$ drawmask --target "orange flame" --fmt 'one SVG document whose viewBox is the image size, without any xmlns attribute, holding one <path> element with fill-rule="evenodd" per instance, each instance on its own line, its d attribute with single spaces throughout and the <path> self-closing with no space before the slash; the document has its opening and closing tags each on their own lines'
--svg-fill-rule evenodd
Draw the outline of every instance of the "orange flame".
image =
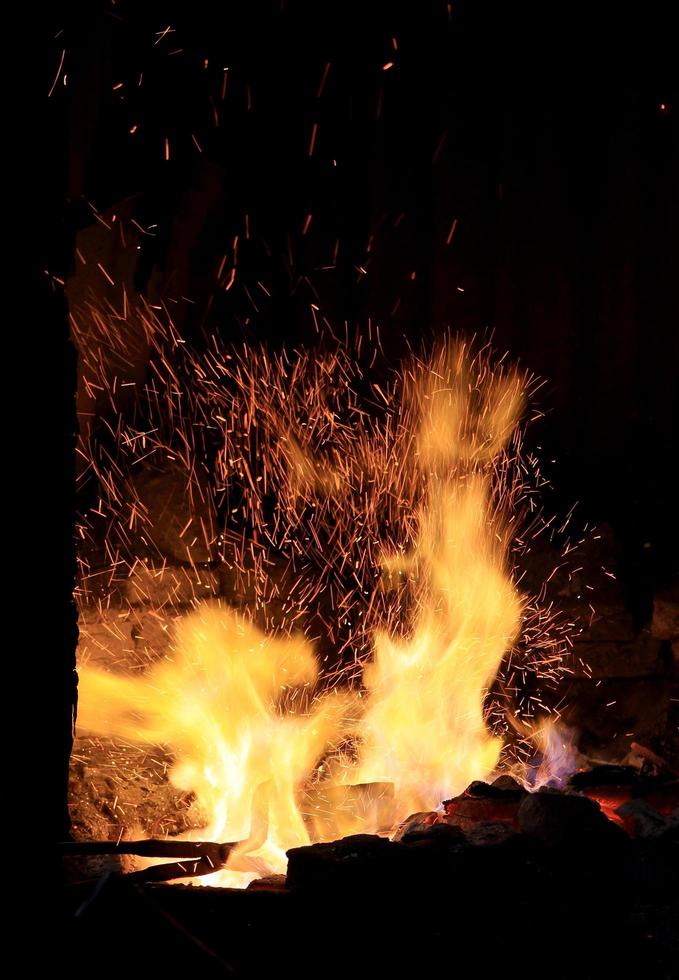
<svg viewBox="0 0 679 980">
<path fill-rule="evenodd" d="M 410 573 L 417 605 L 411 637 L 399 641 L 382 632 L 376 633 L 374 662 L 363 671 L 368 694 L 363 730 L 365 742 L 361 773 L 363 780 L 389 780 L 395 783 L 399 818 L 413 811 L 434 808 L 448 795 L 460 793 L 473 779 L 483 779 L 496 767 L 502 742 L 488 733 L 483 714 L 484 697 L 519 629 L 523 604 L 504 567 L 507 537 L 499 511 L 490 501 L 492 460 L 500 453 L 516 425 L 523 403 L 522 379 L 514 374 L 495 378 L 480 392 L 471 386 L 464 346 L 451 350 L 437 372 L 426 371 L 416 380 L 414 392 L 420 423 L 413 464 L 422 468 L 427 492 L 419 513 L 418 534 L 413 555 L 386 565 Z"/>
<path fill-rule="evenodd" d="M 471 780 L 486 778 L 496 765 L 503 743 L 489 732 L 484 713 L 485 696 L 520 628 L 524 604 L 505 566 L 509 532 L 496 484 L 504 453 L 524 406 L 525 378 L 502 368 L 491 374 L 485 362 L 472 360 L 465 345 L 445 345 L 426 363 L 411 364 L 401 377 L 401 407 L 395 406 L 399 457 L 393 472 L 404 482 L 390 492 L 410 504 L 414 527 L 402 536 L 412 544 L 406 553 L 383 555 L 383 573 L 406 581 L 414 606 L 406 634 L 403 622 L 372 629 L 373 661 L 363 666 L 363 692 L 316 691 L 320 673 L 309 641 L 300 635 L 264 634 L 242 615 L 220 604 L 203 603 L 177 622 L 170 655 L 133 678 L 81 666 L 79 725 L 92 732 L 170 747 L 175 760 L 172 783 L 195 794 L 195 806 L 204 826 L 194 837 L 244 843 L 233 852 L 226 871 L 201 880 L 206 883 L 241 884 L 259 874 L 285 871 L 285 850 L 309 842 L 309 826 L 359 829 L 374 830 L 379 800 L 368 799 L 361 814 L 341 812 L 352 795 L 335 786 L 318 795 L 334 812 L 331 820 L 314 820 L 299 803 L 322 758 L 349 733 L 357 739 L 358 759 L 348 763 L 340 758 L 336 783 L 392 783 L 395 788 L 395 821 L 462 791 Z M 353 475 L 351 456 L 338 454 L 336 471 L 310 461 L 290 435 L 289 419 L 279 425 L 291 494 L 296 497 L 308 483 L 341 505 L 342 482 Z M 364 438 L 354 445 L 356 471 L 379 473 L 388 441 L 376 442 L 372 471 L 362 456 L 374 445 Z"/>
<path fill-rule="evenodd" d="M 169 744 L 177 761 L 170 778 L 177 787 L 194 792 L 201 817 L 208 816 L 208 826 L 199 832 L 202 839 L 247 842 L 234 852 L 228 867 L 251 871 L 250 877 L 286 870 L 285 850 L 310 841 L 296 801 L 299 787 L 338 731 L 345 704 L 341 696 L 327 694 L 309 708 L 310 692 L 319 674 L 309 642 L 301 637 L 268 637 L 235 611 L 207 603 L 178 622 L 171 658 L 155 664 L 143 677 L 127 678 L 85 667 L 80 674 L 80 726 L 92 732 L 123 737 L 149 744 Z M 202 881 L 227 885 L 234 878 L 223 871 Z"/>
</svg>

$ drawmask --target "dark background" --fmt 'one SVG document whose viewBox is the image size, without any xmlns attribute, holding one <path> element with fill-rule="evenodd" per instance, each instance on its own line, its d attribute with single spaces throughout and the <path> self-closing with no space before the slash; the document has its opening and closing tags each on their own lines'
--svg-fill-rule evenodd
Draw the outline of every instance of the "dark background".
<svg viewBox="0 0 679 980">
<path fill-rule="evenodd" d="M 395 357 L 447 328 L 486 337 L 545 380 L 538 401 L 547 416 L 530 435 L 556 488 L 549 507 L 564 514 L 577 500 L 576 521 L 610 525 L 619 548 L 619 569 L 632 606 L 648 609 L 653 591 L 671 582 L 677 567 L 676 475 L 678 222 L 677 79 L 670 4 L 499 3 L 482 0 L 414 3 L 288 0 L 223 3 L 120 2 L 68 6 L 49 14 L 40 118 L 50 139 L 50 174 L 39 191 L 50 231 L 40 243 L 46 316 L 60 325 L 45 342 L 53 388 L 64 409 L 51 420 L 65 486 L 70 487 L 73 374 L 57 281 L 73 273 L 76 236 L 97 223 L 93 213 L 123 215 L 154 231 L 142 236 L 134 273 L 138 290 L 169 301 L 181 330 L 196 344 L 212 329 L 229 338 L 295 345 L 320 342 L 310 304 L 337 330 L 379 324 L 384 347 Z M 67 492 L 53 501 L 54 552 L 62 616 L 72 616 L 65 596 L 73 571 L 68 532 L 72 503 Z M 45 102 L 64 51 L 64 63 L 49 101 Z"/>
</svg>

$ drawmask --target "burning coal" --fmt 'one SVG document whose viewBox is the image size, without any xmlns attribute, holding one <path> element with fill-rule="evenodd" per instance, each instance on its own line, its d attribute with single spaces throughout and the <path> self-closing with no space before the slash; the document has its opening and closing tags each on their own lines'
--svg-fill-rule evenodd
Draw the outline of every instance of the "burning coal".
<svg viewBox="0 0 679 980">
<path fill-rule="evenodd" d="M 83 343 L 85 380 L 91 392 L 108 391 L 112 408 L 107 449 L 94 432 L 83 444 L 84 480 L 96 472 L 100 496 L 83 521 L 81 533 L 87 539 L 102 521 L 110 579 L 135 573 L 134 536 L 152 552 L 159 522 L 139 495 L 133 467 L 141 460 L 182 475 L 191 516 L 184 530 L 187 564 L 201 577 L 196 551 L 229 569 L 235 592 L 246 582 L 251 599 L 240 612 L 228 600 L 195 600 L 193 611 L 174 619 L 169 654 L 118 674 L 81 663 L 79 724 L 85 731 L 168 748 L 174 760 L 170 780 L 193 795 L 199 837 L 243 842 L 232 854 L 227 870 L 203 880 L 241 885 L 256 875 L 285 871 L 285 850 L 325 835 L 329 808 L 333 832 L 379 829 L 376 806 L 358 815 L 341 788 L 370 783 L 393 785 L 392 825 L 415 810 L 432 809 L 474 780 L 486 779 L 501 764 L 504 720 L 516 673 L 537 671 L 546 683 L 559 674 L 564 638 L 553 616 L 517 589 L 511 555 L 536 529 L 523 516 L 529 496 L 519 431 L 532 381 L 484 351 L 474 355 L 465 343 L 444 341 L 425 359 L 412 357 L 387 384 L 371 383 L 369 399 L 356 393 L 369 383 L 359 358 L 343 346 L 321 357 L 219 349 L 189 354 L 170 325 L 141 310 L 138 321 L 151 353 L 154 376 L 125 408 L 115 382 L 100 384 L 104 370 L 91 345 Z M 313 645 L 320 623 L 334 659 Z M 510 709 L 530 718 L 536 707 L 516 701 Z M 91 570 L 84 564 L 81 596 L 88 599 Z M 500 675 L 506 680 L 501 696 L 488 694 Z"/>
</svg>

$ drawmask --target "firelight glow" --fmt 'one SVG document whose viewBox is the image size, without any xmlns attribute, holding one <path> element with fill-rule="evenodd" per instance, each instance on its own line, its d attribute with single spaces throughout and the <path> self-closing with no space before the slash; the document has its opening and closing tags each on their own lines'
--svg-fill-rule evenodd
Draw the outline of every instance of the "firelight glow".
<svg viewBox="0 0 679 980">
<path fill-rule="evenodd" d="M 399 819 L 414 811 L 435 808 L 446 797 L 460 792 L 474 779 L 483 779 L 496 767 L 502 742 L 489 734 L 483 711 L 484 698 L 504 656 L 518 635 L 523 603 L 505 569 L 507 539 L 501 515 L 490 503 L 490 481 L 493 459 L 502 451 L 517 422 L 525 399 L 521 377 L 511 373 L 494 378 L 480 390 L 472 388 L 464 349 L 451 349 L 434 371 L 423 371 L 414 387 L 413 398 L 420 421 L 412 464 L 421 469 L 426 490 L 419 510 L 414 550 L 398 565 L 413 581 L 415 612 L 411 636 L 395 639 L 383 631 L 376 632 L 374 659 L 363 670 L 368 702 L 362 725 L 363 749 L 361 780 L 394 782 Z"/>
<path fill-rule="evenodd" d="M 324 359 L 252 356 L 264 370 L 259 376 L 245 358 L 214 352 L 196 368 L 191 408 L 224 435 L 215 461 L 220 492 L 237 474 L 251 490 L 239 504 L 252 523 L 257 549 L 243 536 L 232 565 L 257 583 L 255 599 L 245 612 L 232 607 L 227 599 L 199 601 L 175 620 L 168 652 L 135 672 L 113 672 L 81 663 L 79 726 L 86 732 L 167 747 L 174 758 L 170 782 L 193 795 L 194 839 L 243 842 L 232 853 L 226 869 L 200 879 L 203 884 L 244 885 L 254 877 L 285 871 L 287 849 L 338 833 L 379 830 L 375 810 L 348 813 L 340 787 L 379 782 L 394 785 L 393 824 L 415 810 L 432 809 L 476 779 L 486 779 L 496 768 L 504 744 L 488 719 L 487 696 L 503 662 L 527 628 L 535 634 L 545 623 L 513 582 L 508 555 L 522 486 L 510 473 L 529 382 L 523 374 L 471 351 L 466 344 L 447 340 L 426 357 L 407 360 L 389 389 L 372 385 L 387 411 L 370 418 L 359 406 L 348 381 L 361 373 L 345 352 Z M 120 439 L 125 451 L 161 453 L 189 472 L 191 493 L 208 493 L 197 481 L 191 428 L 177 412 L 176 371 L 163 353 L 169 379 L 169 433 L 181 432 L 173 445 L 158 427 Z M 354 659 L 327 671 L 302 628 L 305 612 L 318 597 L 328 598 L 337 622 L 329 621 L 330 636 L 348 635 Z M 143 506 L 133 501 L 130 517 L 119 508 L 125 494 L 108 478 L 109 506 L 122 535 L 145 515 Z M 293 576 L 267 579 L 267 542 L 282 552 L 290 546 Z M 314 819 L 313 789 L 334 810 L 331 821 Z M 267 520 L 264 497 L 274 489 L 278 503 L 274 521 Z M 282 622 L 272 622 L 273 598 L 288 611 Z M 557 669 L 553 643 L 545 660 L 547 674 Z M 224 393 L 215 382 L 226 375 L 235 383 Z M 303 560 L 311 555 L 320 570 L 314 577 Z M 257 441 L 254 457 L 247 456 L 251 437 Z M 331 398 L 344 398 L 341 411 Z"/>
<path fill-rule="evenodd" d="M 232 855 L 228 866 L 243 873 L 234 879 L 228 871 L 209 876 L 205 883 L 243 884 L 258 874 L 285 871 L 285 849 L 309 842 L 296 799 L 297 791 L 339 729 L 345 698 L 332 692 L 317 700 L 311 710 L 301 711 L 307 689 L 317 681 L 318 669 L 309 643 L 302 637 L 274 638 L 263 634 L 242 616 L 223 606 L 206 604 L 178 622 L 170 660 L 160 661 L 138 680 L 86 668 L 82 671 L 80 724 L 88 730 L 152 744 L 169 744 L 176 761 L 170 777 L 175 786 L 194 793 L 199 818 L 209 820 L 199 836 L 221 841 L 245 841 Z"/>
</svg>

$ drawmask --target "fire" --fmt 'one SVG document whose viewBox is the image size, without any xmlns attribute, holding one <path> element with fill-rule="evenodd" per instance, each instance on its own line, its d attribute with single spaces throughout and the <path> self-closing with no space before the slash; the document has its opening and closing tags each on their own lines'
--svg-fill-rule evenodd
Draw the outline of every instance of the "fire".
<svg viewBox="0 0 679 980">
<path fill-rule="evenodd" d="M 164 404 L 154 379 L 146 395 L 144 429 L 116 420 L 117 457 L 91 446 L 82 450 L 102 489 L 92 520 L 108 520 L 107 551 L 114 577 L 134 524 L 143 521 L 144 542 L 153 542 L 153 525 L 125 474 L 151 455 L 187 473 L 187 497 L 220 501 L 227 520 L 220 557 L 255 589 L 248 616 L 220 601 L 194 601 L 192 610 L 177 618 L 169 652 L 129 676 L 81 665 L 79 724 L 84 731 L 168 747 L 175 761 L 170 780 L 195 796 L 195 838 L 243 842 L 232 854 L 226 871 L 200 880 L 239 885 L 258 875 L 286 870 L 285 850 L 334 833 L 376 831 L 390 806 L 393 823 L 415 810 L 430 809 L 496 769 L 504 742 L 488 721 L 486 706 L 489 689 L 517 640 L 545 627 L 512 579 L 508 551 L 516 533 L 515 511 L 522 485 L 512 472 L 529 379 L 461 343 L 443 342 L 424 360 L 408 360 L 389 386 L 373 385 L 380 409 L 371 416 L 363 410 L 352 384 L 363 379 L 360 366 L 343 347 L 321 358 L 212 349 L 199 360 L 187 351 L 171 324 L 164 332 L 147 312 L 140 314 L 143 334 L 168 385 Z M 324 622 L 339 654 L 354 653 L 323 673 L 305 629 L 309 612 Z M 180 399 L 176 359 L 186 358 L 193 386 Z M 268 550 L 287 562 L 284 575 L 268 576 Z M 201 519 L 202 539 L 208 551 L 218 539 L 210 525 Z M 558 657 L 542 635 L 548 673 Z M 275 624 L 267 611 L 273 597 L 284 611 Z M 216 432 L 211 474 L 205 439 Z M 99 379 L 96 350 L 87 370 Z"/>
<path fill-rule="evenodd" d="M 362 728 L 365 739 L 361 776 L 367 781 L 387 779 L 395 783 L 399 819 L 416 810 L 434 809 L 447 795 L 460 793 L 473 779 L 484 779 L 495 767 L 503 744 L 489 734 L 483 711 L 484 699 L 505 655 L 519 632 L 523 604 L 505 568 L 507 537 L 498 508 L 491 503 L 492 463 L 513 431 L 523 404 L 523 384 L 518 374 L 498 378 L 479 392 L 472 387 L 465 348 L 447 350 L 444 363 L 422 373 L 414 392 L 420 422 L 413 463 L 423 474 L 426 493 L 418 514 L 418 531 L 413 553 L 404 560 L 391 562 L 412 577 L 416 611 L 410 637 L 396 640 L 383 631 L 376 633 L 374 661 L 364 670 L 368 704 Z"/>
<path fill-rule="evenodd" d="M 194 792 L 199 816 L 209 821 L 199 836 L 218 841 L 244 841 L 231 857 L 227 871 L 217 873 L 204 881 L 222 884 L 245 882 L 241 874 L 234 879 L 228 870 L 250 873 L 246 881 L 262 873 L 285 872 L 287 848 L 310 842 L 297 802 L 297 790 L 339 730 L 344 702 L 340 696 L 327 694 L 310 707 L 311 693 L 319 675 L 310 643 L 301 636 L 267 637 L 241 615 L 222 606 L 206 604 L 178 622 L 170 659 L 155 664 L 141 678 L 120 676 L 84 667 L 80 675 L 80 726 L 92 732 L 169 746 L 177 762 L 169 777 L 177 787 Z"/>
<path fill-rule="evenodd" d="M 550 718 L 543 722 L 530 736 L 530 741 L 535 745 L 535 756 L 527 772 L 526 781 L 530 786 L 536 789 L 546 785 L 562 788 L 566 780 L 578 767 L 580 757 L 577 748 L 577 732 L 556 720 Z"/>
</svg>

